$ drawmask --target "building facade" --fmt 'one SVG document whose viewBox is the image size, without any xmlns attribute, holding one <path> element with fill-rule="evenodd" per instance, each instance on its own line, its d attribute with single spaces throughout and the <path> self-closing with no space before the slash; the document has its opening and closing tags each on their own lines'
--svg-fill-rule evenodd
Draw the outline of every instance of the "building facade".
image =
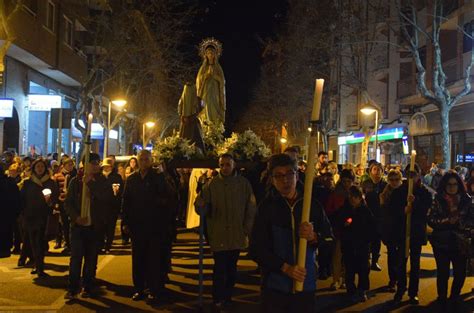
<svg viewBox="0 0 474 313">
<path fill-rule="evenodd" d="M 13 150 L 20 154 L 27 154 L 30 146 L 34 146 L 38 154 L 45 154 L 57 151 L 57 131 L 50 128 L 50 120 L 51 108 L 74 108 L 82 82 L 87 73 L 87 57 L 81 50 L 81 39 L 86 31 L 84 19 L 88 11 L 87 7 L 77 5 L 67 4 L 58 0 L 49 0 L 41 1 L 31 0 L 22 2 L 21 7 L 10 17 L 9 28 L 14 34 L 15 39 L 7 52 L 4 62 L 5 68 L 1 93 L 1 98 L 13 100 L 13 108 L 11 117 L 5 117 L 0 119 L 0 150 Z M 67 153 L 71 152 L 72 133 L 68 130 L 63 130 L 62 150 Z M 11 14 L 15 8 L 16 2 L 11 0 L 4 15 Z M 0 44 L 5 44 L 6 35 L 3 31 L 0 35 Z"/>
</svg>

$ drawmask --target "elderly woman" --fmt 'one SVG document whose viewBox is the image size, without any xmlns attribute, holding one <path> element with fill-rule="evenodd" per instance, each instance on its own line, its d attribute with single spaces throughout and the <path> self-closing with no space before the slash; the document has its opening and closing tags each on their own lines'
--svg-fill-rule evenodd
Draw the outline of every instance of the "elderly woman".
<svg viewBox="0 0 474 313">
<path fill-rule="evenodd" d="M 37 274 L 39 278 L 48 276 L 44 271 L 44 255 L 46 242 L 45 241 L 45 233 L 48 216 L 51 214 L 54 206 L 57 202 L 59 191 L 56 183 L 51 178 L 47 167 L 47 163 L 42 159 L 36 159 L 32 165 L 32 173 L 31 178 L 25 181 L 21 193 L 21 198 L 24 227 L 29 238 L 35 262 L 35 268 L 31 274 Z"/>
<path fill-rule="evenodd" d="M 430 239 L 434 252 L 437 268 L 437 283 L 438 301 L 441 306 L 445 307 L 447 297 L 448 281 L 450 274 L 450 265 L 452 262 L 453 268 L 453 274 L 454 278 L 452 283 L 450 299 L 455 306 L 457 304 L 466 276 L 467 254 L 463 248 L 463 229 L 467 226 L 473 227 L 474 223 L 474 216 L 471 206 L 471 198 L 466 191 L 463 181 L 455 171 L 450 171 L 441 178 L 433 205 L 428 215 L 428 224 L 434 229 Z"/>
</svg>

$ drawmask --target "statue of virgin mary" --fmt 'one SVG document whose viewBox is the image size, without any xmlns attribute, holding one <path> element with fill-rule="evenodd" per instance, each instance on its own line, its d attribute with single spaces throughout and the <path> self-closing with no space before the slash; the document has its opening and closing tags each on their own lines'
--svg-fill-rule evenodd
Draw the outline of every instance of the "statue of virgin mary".
<svg viewBox="0 0 474 313">
<path fill-rule="evenodd" d="M 214 124 L 225 123 L 226 100 L 225 97 L 225 80 L 223 71 L 218 61 L 219 58 L 222 52 L 222 46 L 220 42 L 213 38 L 207 38 L 200 43 L 199 51 L 203 61 L 196 78 L 197 97 L 200 99 L 203 110 L 201 113 L 201 119 L 205 122 L 210 122 Z"/>
</svg>

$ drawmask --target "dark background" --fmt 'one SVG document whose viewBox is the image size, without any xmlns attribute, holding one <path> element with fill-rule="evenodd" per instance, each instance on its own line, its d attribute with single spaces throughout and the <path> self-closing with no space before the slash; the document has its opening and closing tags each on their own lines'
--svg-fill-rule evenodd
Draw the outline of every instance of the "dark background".
<svg viewBox="0 0 474 313">
<path fill-rule="evenodd" d="M 214 37 L 223 43 L 223 53 L 219 61 L 223 69 L 226 81 L 226 100 L 227 104 L 226 121 L 226 130 L 233 129 L 239 117 L 244 111 L 251 98 L 253 90 L 257 82 L 261 61 L 261 53 L 264 47 L 264 40 L 275 36 L 276 32 L 282 27 L 287 7 L 287 1 L 281 0 L 257 0 L 251 1 L 245 0 L 241 1 L 229 0 L 198 0 L 198 13 L 192 27 L 191 41 L 194 52 L 197 56 L 197 47 L 203 38 Z M 200 63 L 199 59 L 195 60 Z"/>
</svg>

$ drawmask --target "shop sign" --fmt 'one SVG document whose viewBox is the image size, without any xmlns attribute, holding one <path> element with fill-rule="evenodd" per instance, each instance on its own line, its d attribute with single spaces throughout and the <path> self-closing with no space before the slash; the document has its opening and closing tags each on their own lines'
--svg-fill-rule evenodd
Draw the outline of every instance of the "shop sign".
<svg viewBox="0 0 474 313">
<path fill-rule="evenodd" d="M 400 127 L 392 128 L 382 129 L 378 131 L 377 137 L 378 141 L 392 140 L 397 139 L 401 139 L 404 135 L 404 129 Z M 356 133 L 352 135 L 348 136 L 338 136 L 338 145 L 342 145 L 362 143 L 364 140 L 365 134 L 361 132 L 362 133 Z M 371 134 L 370 140 L 371 142 L 375 140 L 375 136 Z"/>
<path fill-rule="evenodd" d="M 464 155 L 460 154 L 462 155 L 457 155 L 457 163 L 474 163 L 474 154 L 468 154 Z"/>
<path fill-rule="evenodd" d="M 41 95 L 32 94 L 28 95 L 28 107 L 30 111 L 49 111 L 53 108 L 61 108 L 62 97 L 58 95 Z"/>
<path fill-rule="evenodd" d="M 92 123 L 91 128 L 91 139 L 103 139 L 104 137 L 104 128 L 98 123 Z M 73 137 L 82 138 L 82 134 L 79 129 L 76 128 L 75 123 L 75 119 L 72 119 L 71 124 L 71 128 Z M 82 127 L 86 127 L 83 125 L 85 125 L 83 121 L 79 119 L 79 123 Z"/>
<path fill-rule="evenodd" d="M 11 118 L 13 115 L 13 104 L 14 100 L 12 99 L 0 99 L 0 118 Z"/>
</svg>

